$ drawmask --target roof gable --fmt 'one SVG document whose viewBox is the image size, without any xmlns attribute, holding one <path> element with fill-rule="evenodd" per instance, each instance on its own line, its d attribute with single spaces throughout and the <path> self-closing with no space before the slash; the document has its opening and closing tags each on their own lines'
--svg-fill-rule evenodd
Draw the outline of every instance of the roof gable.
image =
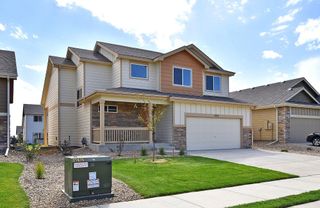
<svg viewBox="0 0 320 208">
<path fill-rule="evenodd" d="M 309 93 L 308 93 L 304 90 L 302 90 L 292 97 L 293 98 L 288 99 L 288 102 L 301 103 L 312 104 L 316 104 L 318 103 L 315 99 L 311 97 Z"/>
<path fill-rule="evenodd" d="M 16 63 L 15 52 L 12 51 L 0 50 L 0 76 L 8 76 L 11 78 L 17 78 L 17 70 Z"/>
<path fill-rule="evenodd" d="M 31 104 L 24 104 L 23 107 L 23 115 L 43 115 L 43 109 L 41 105 Z"/>
</svg>

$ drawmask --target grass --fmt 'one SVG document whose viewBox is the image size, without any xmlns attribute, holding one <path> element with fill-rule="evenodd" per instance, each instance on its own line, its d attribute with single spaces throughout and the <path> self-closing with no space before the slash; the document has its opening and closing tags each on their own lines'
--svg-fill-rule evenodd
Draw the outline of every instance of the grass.
<svg viewBox="0 0 320 208">
<path fill-rule="evenodd" d="M 291 206 L 303 204 L 320 200 L 320 190 L 315 190 L 317 191 L 312 191 L 296 195 L 291 195 L 289 196 L 276 199 L 246 204 L 235 206 L 232 207 L 235 208 L 282 208 L 291 207 Z"/>
<path fill-rule="evenodd" d="M 200 157 L 194 157 L 189 156 L 183 157 L 166 158 L 169 162 L 157 164 L 151 162 L 150 159 L 137 159 L 136 164 L 133 159 L 121 159 L 113 161 L 113 176 L 121 180 L 127 184 L 137 192 L 146 198 L 151 197 L 167 195 L 186 192 L 196 191 L 219 188 L 255 183 L 283 179 L 291 178 L 296 176 L 276 171 L 269 170 L 223 161 Z"/>
<path fill-rule="evenodd" d="M 24 191 L 21 187 L 19 183 L 19 178 L 23 170 L 23 165 L 15 163 L 0 163 L 0 208 L 22 208 L 29 207 L 29 203 L 28 198 Z"/>
</svg>

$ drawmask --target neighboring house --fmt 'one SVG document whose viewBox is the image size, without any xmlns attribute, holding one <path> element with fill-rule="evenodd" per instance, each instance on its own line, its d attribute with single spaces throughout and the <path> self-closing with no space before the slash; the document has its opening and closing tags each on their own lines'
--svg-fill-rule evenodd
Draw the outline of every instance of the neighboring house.
<svg viewBox="0 0 320 208">
<path fill-rule="evenodd" d="M 102 42 L 96 42 L 94 50 L 90 50 L 68 47 L 66 57 L 49 56 L 41 103 L 44 110 L 44 127 L 45 141 L 49 145 L 57 145 L 62 141 L 70 137 L 71 144 L 80 146 L 82 138 L 86 138 L 92 148 L 99 150 L 106 150 L 114 147 L 122 138 L 126 144 L 141 148 L 140 144 L 150 144 L 152 140 L 152 134 L 139 118 L 134 106 L 141 107 L 141 103 L 148 103 L 148 116 L 152 116 L 153 105 L 164 105 L 166 110 L 156 129 L 156 142 L 162 144 L 168 144 L 189 150 L 223 149 L 247 147 L 251 145 L 251 109 L 252 105 L 229 97 L 229 77 L 234 75 L 234 73 L 223 69 L 193 44 L 176 49 L 167 53 L 163 53 Z"/>
<path fill-rule="evenodd" d="M 21 137 L 22 139 L 23 131 L 23 127 L 21 126 L 16 126 L 16 135 L 17 137 Z"/>
<path fill-rule="evenodd" d="M 28 104 L 24 104 L 23 107 L 23 117 L 22 121 L 23 135 L 23 141 L 26 143 L 35 143 L 44 144 L 44 136 L 43 131 L 44 127 L 43 116 L 43 110 L 41 106 L 41 105 Z"/>
<path fill-rule="evenodd" d="M 309 82 L 304 78 L 299 78 L 297 79 L 289 80 L 282 82 L 275 83 L 243 90 L 231 93 L 231 97 L 247 102 L 250 102 L 256 105 L 252 112 L 253 134 L 254 140 L 278 140 L 281 142 L 306 142 L 307 135 L 315 131 L 320 132 L 320 98 L 319 94 Z"/>
<path fill-rule="evenodd" d="M 12 51 L 0 50 L 0 154 L 6 149 L 8 148 L 10 136 L 10 104 L 13 103 L 13 96 L 14 82 L 17 78 L 17 69 L 16 64 L 15 53 Z"/>
</svg>

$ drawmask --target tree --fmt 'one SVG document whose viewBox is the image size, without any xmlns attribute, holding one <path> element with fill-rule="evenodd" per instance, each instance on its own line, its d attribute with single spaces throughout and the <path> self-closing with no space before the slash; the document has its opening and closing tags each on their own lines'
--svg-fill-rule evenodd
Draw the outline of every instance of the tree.
<svg viewBox="0 0 320 208">
<path fill-rule="evenodd" d="M 153 104 L 152 103 L 150 99 L 143 98 L 143 103 L 138 105 L 137 103 L 134 107 L 138 112 L 138 119 L 147 127 L 150 132 L 152 132 L 152 146 L 153 144 L 152 153 L 152 160 L 155 161 L 155 156 L 156 152 L 155 143 L 156 140 L 155 135 L 157 125 L 161 119 L 165 111 L 166 107 L 165 105 Z"/>
</svg>

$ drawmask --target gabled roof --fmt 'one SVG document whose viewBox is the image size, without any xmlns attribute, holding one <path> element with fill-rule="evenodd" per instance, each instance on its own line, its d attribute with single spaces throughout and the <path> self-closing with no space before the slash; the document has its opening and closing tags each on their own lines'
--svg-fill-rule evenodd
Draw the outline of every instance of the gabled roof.
<svg viewBox="0 0 320 208">
<path fill-rule="evenodd" d="M 17 78 L 17 70 L 16 63 L 15 52 L 11 51 L 4 50 L 0 50 L 0 77 L 5 77 L 9 76 L 11 78 Z"/>
<path fill-rule="evenodd" d="M 252 103 L 258 106 L 262 106 L 282 104 L 290 101 L 294 96 L 303 91 L 307 93 L 315 102 L 320 102 L 315 97 L 311 95 L 309 91 L 303 87 L 297 87 L 298 83 L 305 82 L 308 86 L 309 84 L 311 89 L 314 89 L 307 81 L 305 78 L 298 78 L 281 82 L 255 87 L 234 92 L 230 92 L 230 97 L 244 101 Z M 315 90 L 313 93 L 319 95 Z"/>
<path fill-rule="evenodd" d="M 96 45 L 101 45 L 99 46 L 105 47 L 115 53 L 119 55 L 124 56 L 140 58 L 148 59 L 152 60 L 161 55 L 162 55 L 162 53 L 154 51 L 143 49 L 131 47 L 120 45 L 103 42 L 97 41 Z"/>
<path fill-rule="evenodd" d="M 23 115 L 43 115 L 43 109 L 41 105 L 31 104 L 24 104 L 23 107 Z"/>
<path fill-rule="evenodd" d="M 49 62 L 50 60 L 52 64 L 57 65 L 62 65 L 75 67 L 76 65 L 69 59 L 62 57 L 53 56 L 49 56 Z"/>
<path fill-rule="evenodd" d="M 71 59 L 71 54 L 68 52 L 70 51 L 77 55 L 80 59 L 80 60 L 87 61 L 93 61 L 106 62 L 111 63 L 111 61 L 109 59 L 97 52 L 92 50 L 83 49 L 71 47 L 69 47 L 68 50 L 67 54 L 67 58 Z"/>
</svg>

